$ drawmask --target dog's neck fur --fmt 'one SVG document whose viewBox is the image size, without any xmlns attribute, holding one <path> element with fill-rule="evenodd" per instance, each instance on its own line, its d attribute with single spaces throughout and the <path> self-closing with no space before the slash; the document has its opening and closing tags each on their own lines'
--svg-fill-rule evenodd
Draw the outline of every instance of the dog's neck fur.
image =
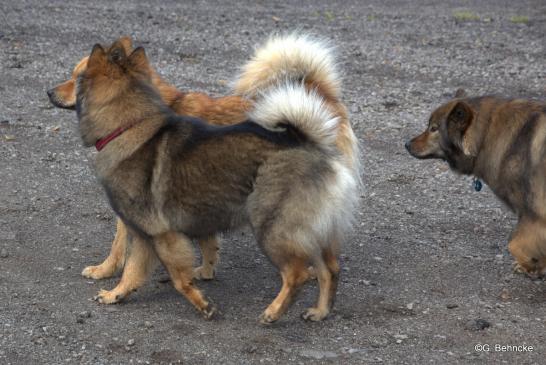
<svg viewBox="0 0 546 365">
<path fill-rule="evenodd" d="M 92 101 L 87 100 L 83 97 L 78 97 L 78 114 L 80 121 L 80 131 L 86 145 L 94 145 L 96 141 L 104 137 L 121 127 L 130 127 L 119 136 L 113 140 L 98 153 L 95 162 L 96 168 L 99 176 L 107 176 L 121 162 L 129 157 L 152 137 L 165 123 L 165 117 L 169 112 L 168 108 L 164 105 L 159 96 L 148 83 L 136 82 L 131 92 L 123 95 L 124 101 L 124 109 L 107 112 L 104 112 L 117 104 L 115 99 L 97 108 L 89 105 Z M 99 111 L 94 112 L 95 108 Z"/>
<path fill-rule="evenodd" d="M 160 114 L 154 117 L 149 117 L 144 119 L 126 131 L 121 135 L 106 146 L 107 153 L 98 153 L 95 160 L 95 166 L 98 174 L 102 177 L 109 176 L 121 162 L 125 160 L 135 153 L 139 148 L 155 135 L 155 134 L 165 123 L 163 116 Z"/>
<path fill-rule="evenodd" d="M 476 111 L 475 124 L 472 131 L 475 137 L 476 149 L 476 155 L 474 159 L 474 165 L 472 170 L 472 174 L 485 182 L 488 186 L 493 186 L 497 178 L 502 161 L 501 162 L 502 155 L 499 155 L 497 150 L 493 149 L 493 153 L 486 148 L 483 148 L 484 142 L 488 136 L 490 128 L 492 115 L 492 111 L 497 103 L 497 102 L 488 104 L 477 106 Z"/>
<path fill-rule="evenodd" d="M 483 143 L 487 135 L 489 126 L 490 112 L 490 108 L 480 108 L 480 98 L 469 98 L 464 101 L 474 107 L 475 115 L 472 123 L 465 132 L 463 137 L 462 146 L 458 146 L 449 153 L 454 156 L 450 159 L 448 158 L 451 168 L 457 172 L 466 175 L 471 175 L 483 180 L 488 184 L 487 167 L 484 163 L 490 160 L 487 151 L 483 151 Z"/>
</svg>

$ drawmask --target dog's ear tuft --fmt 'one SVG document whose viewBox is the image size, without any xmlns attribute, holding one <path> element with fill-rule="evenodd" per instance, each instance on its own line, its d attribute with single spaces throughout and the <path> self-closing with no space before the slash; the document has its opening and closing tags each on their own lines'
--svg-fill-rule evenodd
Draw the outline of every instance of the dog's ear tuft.
<svg viewBox="0 0 546 365">
<path fill-rule="evenodd" d="M 122 46 L 124 49 L 126 54 L 130 54 L 133 49 L 132 40 L 130 36 L 123 36 L 119 38 L 118 41 Z"/>
<path fill-rule="evenodd" d="M 129 61 L 131 65 L 134 69 L 148 71 L 149 67 L 149 62 L 144 49 L 143 47 L 138 47 L 131 53 L 129 57 Z"/>
<path fill-rule="evenodd" d="M 88 60 L 88 65 L 87 63 L 88 68 L 92 68 L 95 65 L 99 64 L 99 62 L 102 62 L 105 56 L 105 51 L 103 47 L 99 44 L 95 44 L 92 49 L 91 53 Z"/>
<path fill-rule="evenodd" d="M 467 97 L 467 91 L 462 88 L 460 88 L 456 90 L 454 96 L 456 98 L 462 98 Z"/>
</svg>

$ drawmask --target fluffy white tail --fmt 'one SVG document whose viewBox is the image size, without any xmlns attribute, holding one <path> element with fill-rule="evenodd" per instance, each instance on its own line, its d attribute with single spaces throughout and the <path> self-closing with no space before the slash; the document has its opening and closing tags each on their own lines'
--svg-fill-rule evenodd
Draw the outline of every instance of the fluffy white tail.
<svg viewBox="0 0 546 365">
<path fill-rule="evenodd" d="M 288 80 L 301 82 L 313 89 L 318 89 L 323 96 L 338 99 L 340 95 L 340 88 L 341 82 L 333 55 L 333 49 L 324 41 L 305 35 L 294 33 L 289 35 L 272 37 L 263 47 L 257 49 L 252 59 L 243 67 L 238 79 L 234 82 L 234 92 L 252 98 L 268 88 Z"/>
<path fill-rule="evenodd" d="M 277 130 L 282 129 L 282 124 L 290 124 L 306 136 L 313 143 L 326 147 L 330 147 L 335 145 L 336 141 L 339 118 L 330 111 L 321 96 L 314 90 L 308 91 L 302 83 L 296 84 L 287 82 L 260 94 L 253 109 L 249 113 L 249 117 L 254 121 L 271 130 Z"/>
</svg>

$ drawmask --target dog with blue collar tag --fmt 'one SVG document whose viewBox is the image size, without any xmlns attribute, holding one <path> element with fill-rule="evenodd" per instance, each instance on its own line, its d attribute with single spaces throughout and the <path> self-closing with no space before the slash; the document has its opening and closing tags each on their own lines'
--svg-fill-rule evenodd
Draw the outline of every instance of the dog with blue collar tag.
<svg viewBox="0 0 546 365">
<path fill-rule="evenodd" d="M 437 158 L 447 161 L 451 169 L 459 173 L 473 176 L 473 189 L 479 191 L 483 188 L 482 180 L 519 218 L 519 222 L 513 232 L 508 246 L 509 250 L 516 260 L 516 269 L 533 277 L 543 276 L 546 272 L 546 102 L 527 99 L 503 98 L 495 96 L 467 97 L 465 90 L 458 90 L 454 98 L 432 112 L 426 130 L 406 143 L 406 148 L 412 156 L 421 159 Z"/>
</svg>

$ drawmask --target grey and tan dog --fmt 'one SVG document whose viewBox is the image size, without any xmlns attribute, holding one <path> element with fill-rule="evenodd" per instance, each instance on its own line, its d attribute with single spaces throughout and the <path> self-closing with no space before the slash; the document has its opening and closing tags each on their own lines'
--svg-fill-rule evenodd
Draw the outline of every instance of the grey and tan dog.
<svg viewBox="0 0 546 365">
<path fill-rule="evenodd" d="M 511 254 L 515 257 L 518 268 L 533 277 L 546 274 L 546 103 L 523 99 L 510 99 L 491 96 L 467 97 L 463 90 L 458 90 L 454 99 L 441 106 L 431 114 L 427 128 L 423 133 L 406 143 L 406 147 L 412 156 L 422 159 L 429 158 L 437 158 L 446 160 L 454 171 L 468 175 L 472 175 L 486 182 L 495 194 L 518 215 L 519 220 L 510 240 L 509 247 Z"/>
<path fill-rule="evenodd" d="M 229 125 L 239 123 L 247 119 L 246 113 L 252 108 L 254 100 L 271 86 L 279 82 L 303 80 L 307 89 L 317 89 L 329 102 L 330 106 L 336 108 L 336 114 L 340 117 L 337 130 L 336 147 L 344 157 L 347 167 L 353 170 L 358 169 L 357 141 L 350 124 L 343 104 L 339 102 L 340 79 L 337 72 L 332 50 L 326 43 L 304 34 L 293 33 L 287 35 L 271 37 L 267 42 L 256 49 L 253 57 L 244 66 L 241 73 L 234 84 L 234 95 L 215 98 L 199 92 L 183 92 L 164 80 L 152 69 L 152 83 L 159 93 L 164 103 L 178 114 L 195 117 L 215 125 Z M 82 272 L 83 276 L 95 279 L 109 278 L 124 267 L 125 261 L 127 230 L 122 220 L 118 219 L 116 233 L 109 256 L 99 265 L 86 267 Z M 49 90 L 48 94 L 53 105 L 69 109 L 75 109 L 76 101 L 76 79 L 87 69 L 88 55 L 75 66 L 70 79 Z M 215 236 L 198 240 L 202 255 L 202 265 L 194 269 L 194 277 L 198 279 L 213 279 L 215 272 L 215 268 L 219 258 L 219 241 Z M 122 37 L 118 41 L 123 45 L 127 55 L 134 50 L 130 37 Z M 109 298 L 99 296 L 97 300 L 107 303 Z"/>
<path fill-rule="evenodd" d="M 248 121 L 234 126 L 218 127 L 205 124 L 198 120 L 176 115 L 164 105 L 152 82 L 149 62 L 142 47 L 127 55 L 124 46 L 117 42 L 107 49 L 96 44 L 89 58 L 86 70 L 78 77 L 77 104 L 80 133 L 85 146 L 96 146 L 98 151 L 95 163 L 96 171 L 114 209 L 128 228 L 131 244 L 121 281 L 114 290 L 98 294 L 108 303 L 122 299 L 145 281 L 157 257 L 167 269 L 175 287 L 208 319 L 216 310 L 192 281 L 193 250 L 189 239 L 206 237 L 247 224 L 251 227 L 260 246 L 280 272 L 283 284 L 278 295 L 260 317 L 263 323 L 273 323 L 285 312 L 298 288 L 311 276 L 307 266 L 312 266 L 319 283 L 320 292 L 317 304 L 302 315 L 307 320 L 321 320 L 327 316 L 334 300 L 339 269 L 337 257 L 342 242 L 352 220 L 358 185 L 358 167 L 339 150 L 337 138 L 345 116 L 336 94 L 325 94 L 333 88 L 308 88 L 303 81 L 275 84 L 257 96 Z"/>
</svg>

